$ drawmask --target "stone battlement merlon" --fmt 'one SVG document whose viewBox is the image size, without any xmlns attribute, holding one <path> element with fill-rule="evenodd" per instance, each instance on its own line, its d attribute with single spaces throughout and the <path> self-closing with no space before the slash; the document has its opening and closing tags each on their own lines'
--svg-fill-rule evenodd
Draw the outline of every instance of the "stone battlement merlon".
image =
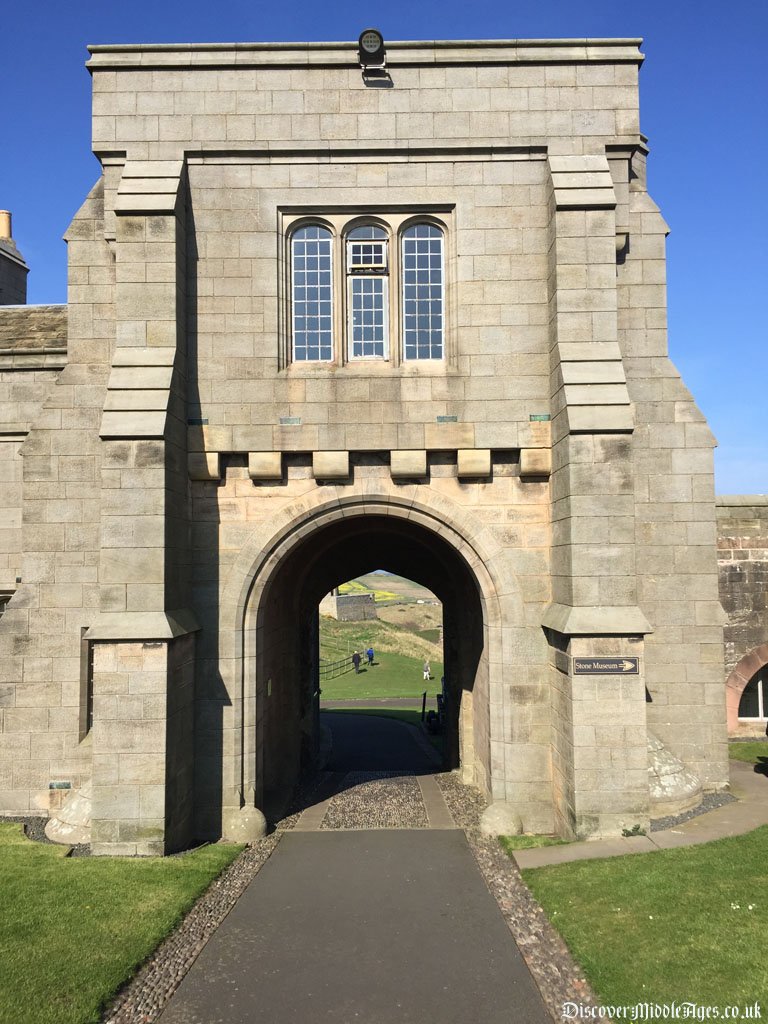
<svg viewBox="0 0 768 1024">
<path fill-rule="evenodd" d="M 87 46 L 91 58 L 85 66 L 91 71 L 139 69 L 144 70 L 157 67 L 208 67 L 225 68 L 357 65 L 356 41 L 344 42 L 278 43 L 233 43 L 199 44 L 185 43 L 132 45 L 124 44 Z M 486 40 L 389 41 L 385 42 L 389 66 L 437 65 L 615 63 L 643 64 L 644 56 L 640 51 L 641 38 L 595 39 Z"/>
</svg>

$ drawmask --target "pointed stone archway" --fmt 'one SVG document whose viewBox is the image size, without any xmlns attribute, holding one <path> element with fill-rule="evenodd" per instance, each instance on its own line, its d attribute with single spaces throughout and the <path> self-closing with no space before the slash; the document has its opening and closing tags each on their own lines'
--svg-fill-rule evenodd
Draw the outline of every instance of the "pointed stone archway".
<svg viewBox="0 0 768 1024">
<path fill-rule="evenodd" d="M 445 618 L 445 659 L 448 696 L 447 764 L 461 769 L 463 780 L 477 785 L 488 796 L 502 796 L 492 768 L 491 702 L 502 703 L 502 606 L 506 607 L 506 621 L 512 621 L 520 599 L 511 587 L 502 597 L 492 564 L 496 549 L 488 550 L 470 518 L 449 507 L 431 508 L 380 493 L 285 510 L 291 522 L 273 522 L 268 540 L 257 530 L 242 550 L 229 577 L 222 604 L 221 652 L 232 655 L 221 662 L 231 704 L 224 747 L 222 831 L 226 837 L 242 836 L 263 827 L 262 811 L 269 817 L 279 812 L 303 768 L 312 763 L 318 740 L 317 607 L 321 596 L 342 581 L 382 566 L 421 582 L 443 602 Z"/>
</svg>

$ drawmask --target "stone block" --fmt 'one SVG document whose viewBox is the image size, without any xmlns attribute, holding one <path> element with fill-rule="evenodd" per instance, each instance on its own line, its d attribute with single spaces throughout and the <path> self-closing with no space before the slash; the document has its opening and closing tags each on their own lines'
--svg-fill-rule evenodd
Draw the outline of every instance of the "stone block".
<svg viewBox="0 0 768 1024">
<path fill-rule="evenodd" d="M 314 451 L 312 455 L 312 462 L 313 476 L 318 480 L 325 480 L 346 479 L 350 476 L 349 451 Z"/>
<path fill-rule="evenodd" d="M 475 442 L 474 424 L 462 423 L 443 422 L 435 424 L 425 423 L 423 427 L 424 437 L 424 447 L 430 451 L 469 449 L 473 447 Z"/>
<path fill-rule="evenodd" d="M 568 406 L 568 421 L 571 432 L 580 433 L 594 433 L 618 431 L 625 432 L 631 432 L 634 428 L 634 419 L 632 409 L 628 404 L 626 406 L 618 405 L 603 406 L 599 405 L 573 406 Z"/>
<path fill-rule="evenodd" d="M 489 449 L 460 449 L 457 453 L 457 474 L 459 478 L 465 478 L 486 477 L 491 475 L 491 453 Z"/>
<path fill-rule="evenodd" d="M 255 481 L 280 481 L 283 475 L 282 460 L 282 453 L 278 451 L 264 451 L 260 452 L 248 452 L 248 472 L 251 479 Z"/>
<path fill-rule="evenodd" d="M 102 418 L 100 436 L 104 439 L 123 437 L 148 438 L 162 438 L 165 432 L 166 418 L 166 412 L 137 412 L 123 411 L 117 412 L 105 411 Z"/>
<path fill-rule="evenodd" d="M 548 448 L 523 448 L 520 452 L 520 479 L 544 477 L 549 477 L 552 470 L 552 451 Z"/>
<path fill-rule="evenodd" d="M 393 479 L 414 478 L 422 478 L 427 476 L 427 453 L 423 450 L 393 450 L 390 454 L 390 471 Z"/>
<path fill-rule="evenodd" d="M 192 452 L 187 456 L 188 472 L 191 480 L 217 480 L 221 479 L 220 457 L 219 453 L 213 452 Z"/>
</svg>

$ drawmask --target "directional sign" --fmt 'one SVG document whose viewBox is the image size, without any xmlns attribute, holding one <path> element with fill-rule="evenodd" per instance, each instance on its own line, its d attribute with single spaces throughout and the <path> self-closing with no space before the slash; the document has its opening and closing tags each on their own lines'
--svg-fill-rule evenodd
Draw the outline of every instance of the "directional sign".
<svg viewBox="0 0 768 1024">
<path fill-rule="evenodd" d="M 635 675 L 639 674 L 639 657 L 623 657 L 573 658 L 573 665 L 574 674 L 590 674 Z"/>
</svg>

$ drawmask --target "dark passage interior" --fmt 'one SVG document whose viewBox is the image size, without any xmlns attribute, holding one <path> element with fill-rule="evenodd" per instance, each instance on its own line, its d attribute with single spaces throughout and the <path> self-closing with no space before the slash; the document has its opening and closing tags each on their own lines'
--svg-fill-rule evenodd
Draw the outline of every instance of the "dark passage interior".
<svg viewBox="0 0 768 1024">
<path fill-rule="evenodd" d="M 478 758 L 488 766 L 488 677 L 482 606 L 476 578 L 461 555 L 441 536 L 416 523 L 394 516 L 360 514 L 342 517 L 320 530 L 313 531 L 286 556 L 262 593 L 257 619 L 256 654 L 256 719 L 255 770 L 257 803 L 271 820 L 283 812 L 301 773 L 317 767 L 320 748 L 318 603 L 332 588 L 381 567 L 415 581 L 430 589 L 443 604 L 446 699 L 445 750 L 448 769 Z"/>
</svg>

